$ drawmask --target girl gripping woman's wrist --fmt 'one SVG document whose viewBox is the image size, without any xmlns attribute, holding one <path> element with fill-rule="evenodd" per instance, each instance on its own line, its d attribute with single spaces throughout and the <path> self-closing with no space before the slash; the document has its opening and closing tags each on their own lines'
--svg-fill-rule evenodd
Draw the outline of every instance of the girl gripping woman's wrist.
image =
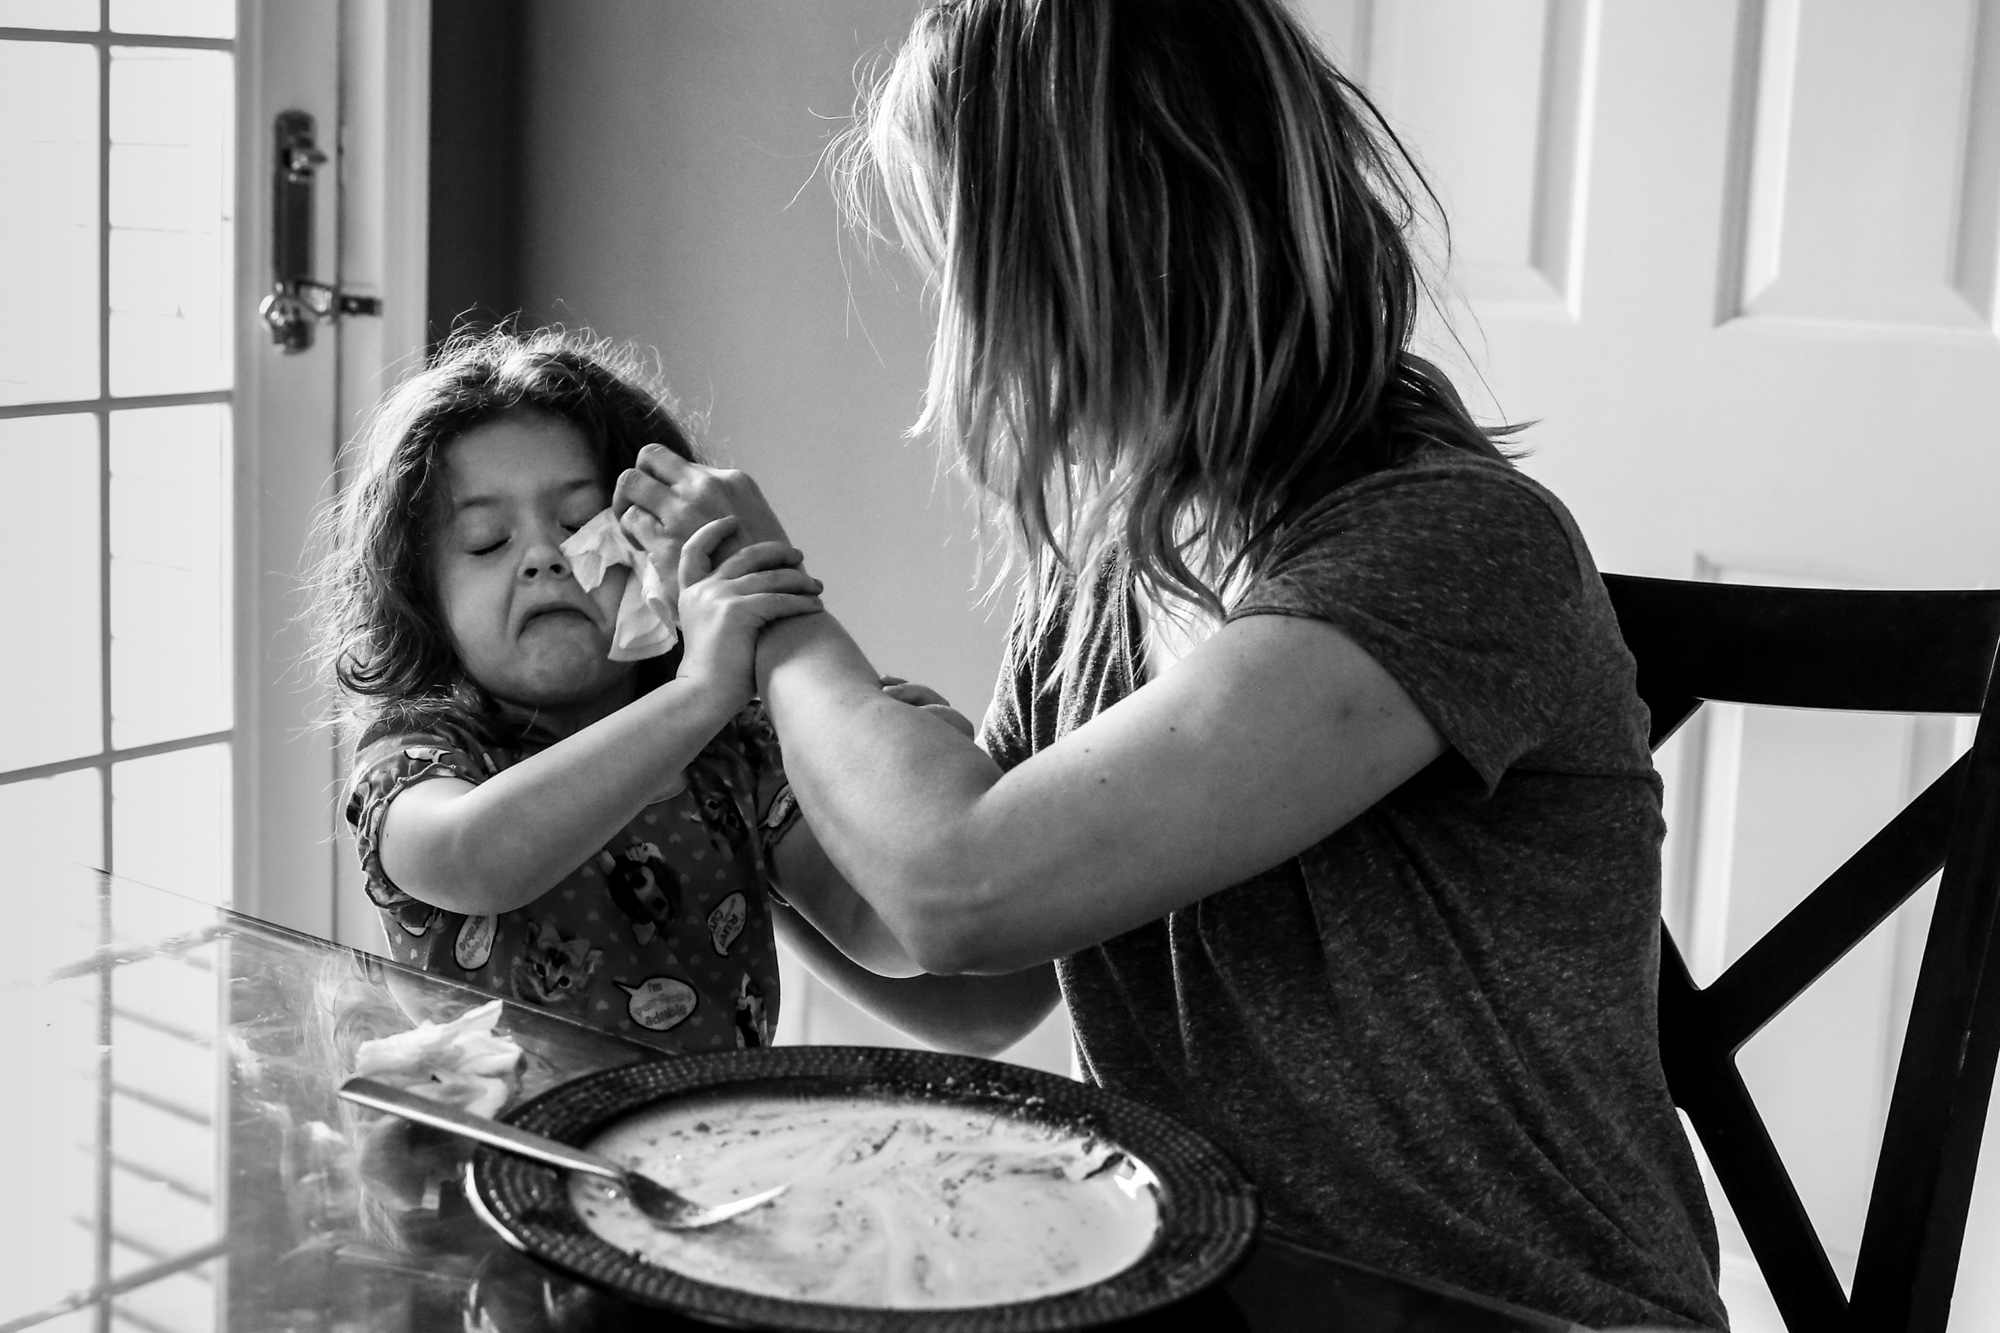
<svg viewBox="0 0 2000 1333">
<path fill-rule="evenodd" d="M 769 901 L 771 851 L 796 822 L 771 728 L 753 699 L 753 643 L 766 622 L 818 609 L 818 585 L 786 542 L 754 542 L 716 559 L 736 522 L 710 523 L 677 550 L 679 649 L 654 633 L 649 660 L 612 660 L 630 568 L 611 568 L 587 591 L 563 546 L 608 505 L 618 476 L 652 440 L 692 459 L 693 448 L 667 406 L 612 352 L 572 336 L 496 334 L 455 343 L 391 394 L 362 442 L 323 579 L 326 652 L 357 750 L 344 805 L 392 958 L 644 1040 L 688 1050 L 767 1044 L 776 1017 L 778 978 Z"/>
</svg>

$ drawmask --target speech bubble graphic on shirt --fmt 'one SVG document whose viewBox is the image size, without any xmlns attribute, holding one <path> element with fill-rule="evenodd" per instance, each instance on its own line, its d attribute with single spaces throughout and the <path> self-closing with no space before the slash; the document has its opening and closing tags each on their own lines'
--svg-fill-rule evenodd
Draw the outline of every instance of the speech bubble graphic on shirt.
<svg viewBox="0 0 2000 1333">
<path fill-rule="evenodd" d="M 494 915 L 476 915 L 466 917 L 458 932 L 454 945 L 454 959 L 461 968 L 467 971 L 476 971 L 489 960 L 495 942 L 497 919 Z"/>
<path fill-rule="evenodd" d="M 718 955 L 727 956 L 730 948 L 743 931 L 747 918 L 747 903 L 743 893 L 736 890 L 723 899 L 708 915 L 707 921 L 713 949 Z"/>
<path fill-rule="evenodd" d="M 614 982 L 620 990 L 628 995 L 628 1012 L 633 1021 L 643 1028 L 655 1031 L 666 1031 L 686 1020 L 696 1008 L 698 998 L 693 988 L 684 982 L 670 976 L 653 976 L 634 987 Z"/>
</svg>

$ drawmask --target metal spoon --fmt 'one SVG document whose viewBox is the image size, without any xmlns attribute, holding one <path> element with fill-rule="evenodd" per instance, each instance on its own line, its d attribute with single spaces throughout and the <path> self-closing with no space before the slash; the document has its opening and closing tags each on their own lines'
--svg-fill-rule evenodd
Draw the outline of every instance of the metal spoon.
<svg viewBox="0 0 2000 1333">
<path fill-rule="evenodd" d="M 637 1209 L 662 1227 L 677 1230 L 699 1229 L 734 1218 L 773 1200 L 789 1187 L 782 1185 L 721 1204 L 702 1205 L 661 1184 L 610 1159 L 363 1077 L 354 1077 L 342 1084 L 338 1093 L 344 1099 L 567 1170 L 602 1177 L 620 1186 Z"/>
</svg>

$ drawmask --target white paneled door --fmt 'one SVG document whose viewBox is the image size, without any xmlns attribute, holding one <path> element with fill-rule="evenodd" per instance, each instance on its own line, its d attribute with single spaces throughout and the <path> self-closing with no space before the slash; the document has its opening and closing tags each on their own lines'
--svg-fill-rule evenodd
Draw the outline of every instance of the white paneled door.
<svg viewBox="0 0 2000 1333">
<path fill-rule="evenodd" d="M 1893 587 L 1990 586 L 2000 577 L 2000 301 L 2000 0 L 1301 0 L 1301 8 L 1423 161 L 1453 226 L 1443 301 L 1454 337 L 1433 338 L 1484 411 L 1531 425 L 1525 466 L 1570 503 L 1605 569 L 1672 577 Z M 1700 981 L 1714 976 L 1965 746 L 1969 732 L 1951 719 L 1810 716 L 1778 710 L 1714 709 L 1661 759 L 1668 786 L 1667 916 Z M 1745 1048 L 1740 1062 L 1840 1273 L 1850 1275 L 1929 902 L 1922 894 Z M 1990 1133 L 1952 1316 L 1958 1330 L 2000 1326 L 2000 1133 Z M 1780 1327 L 1733 1220 L 1723 1217 L 1724 1287 L 1739 1331 Z"/>
</svg>

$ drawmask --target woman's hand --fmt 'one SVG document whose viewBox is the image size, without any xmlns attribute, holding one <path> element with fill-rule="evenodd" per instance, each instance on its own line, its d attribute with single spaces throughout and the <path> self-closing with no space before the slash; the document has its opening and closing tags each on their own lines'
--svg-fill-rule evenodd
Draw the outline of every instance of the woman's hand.
<svg viewBox="0 0 2000 1333">
<path fill-rule="evenodd" d="M 612 505 L 627 533 L 666 568 L 678 564 L 680 546 L 705 524 L 724 517 L 735 517 L 740 525 L 714 552 L 715 560 L 725 559 L 744 547 L 766 541 L 790 545 L 784 529 L 753 479 L 741 471 L 714 468 L 688 461 L 661 444 L 648 444 L 639 452 L 635 467 L 622 472 L 615 486 Z"/>
<path fill-rule="evenodd" d="M 923 709 L 944 721 L 969 739 L 976 739 L 976 729 L 973 723 L 954 708 L 936 691 L 919 683 L 910 682 L 898 677 L 884 675 L 879 678 L 884 694 L 901 702 Z"/>
<path fill-rule="evenodd" d="M 818 596 L 823 586 L 802 569 L 803 554 L 783 541 L 762 541 L 740 547 L 716 564 L 716 554 L 725 541 L 740 534 L 741 520 L 731 514 L 703 524 L 682 545 L 678 562 L 680 624 L 685 646 L 677 676 L 687 682 L 724 691 L 734 710 L 755 695 L 754 667 L 756 635 L 770 621 L 824 610 Z"/>
</svg>

